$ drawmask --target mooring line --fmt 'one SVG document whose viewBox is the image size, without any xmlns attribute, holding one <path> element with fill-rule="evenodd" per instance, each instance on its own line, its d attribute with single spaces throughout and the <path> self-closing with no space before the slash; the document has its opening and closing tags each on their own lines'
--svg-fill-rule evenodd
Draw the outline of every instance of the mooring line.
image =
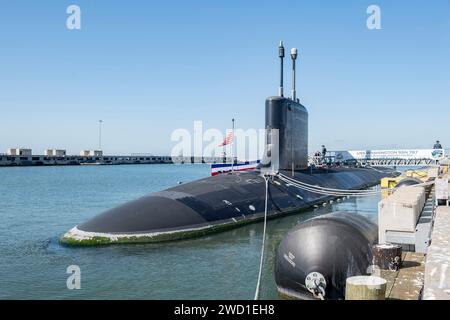
<svg viewBox="0 0 450 320">
<path fill-rule="evenodd" d="M 268 194 L 269 182 L 269 178 L 268 176 L 264 176 L 266 192 L 265 193 L 265 207 L 264 220 L 263 235 L 263 239 L 261 249 L 261 253 L 259 270 L 257 284 L 255 292 L 254 300 L 258 300 L 259 298 L 260 285 L 262 273 L 264 257 L 265 246 L 266 230 L 267 223 L 268 201 Z"/>
</svg>

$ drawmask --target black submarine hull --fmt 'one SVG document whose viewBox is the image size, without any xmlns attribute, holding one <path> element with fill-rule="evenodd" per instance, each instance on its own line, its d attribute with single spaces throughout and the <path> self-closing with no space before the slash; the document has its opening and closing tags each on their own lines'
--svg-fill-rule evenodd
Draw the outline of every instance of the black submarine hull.
<svg viewBox="0 0 450 320">
<path fill-rule="evenodd" d="M 61 241 L 66 244 L 79 245 L 96 245 L 117 243 L 158 242 L 194 237 L 235 227 L 260 220 L 264 217 L 265 191 L 265 182 L 259 171 L 255 170 L 214 176 L 188 183 L 147 195 L 109 210 L 73 228 L 61 237 Z M 381 178 L 392 175 L 393 170 L 378 168 L 337 168 L 333 169 L 320 169 L 297 171 L 294 178 L 305 183 L 339 189 L 362 189 L 378 184 Z M 300 190 L 276 178 L 269 185 L 268 196 L 268 218 L 274 218 L 300 211 L 332 199 L 333 197 Z M 290 176 L 291 172 L 280 170 L 284 174 Z"/>
<path fill-rule="evenodd" d="M 292 98 L 283 97 L 283 78 L 280 78 L 280 96 L 268 97 L 265 102 L 265 116 L 266 140 L 265 151 L 258 170 L 239 173 L 223 174 L 203 179 L 151 194 L 109 210 L 69 230 L 61 239 L 63 243 L 85 245 L 140 242 L 155 242 L 179 239 L 196 236 L 260 220 L 264 217 L 265 201 L 265 181 L 260 172 L 282 173 L 290 176 L 295 171 L 293 178 L 305 183 L 338 189 L 362 189 L 379 183 L 380 179 L 392 174 L 392 170 L 368 168 L 341 168 L 318 170 L 309 170 L 308 165 L 308 111 L 293 94 Z M 332 199 L 332 197 L 299 190 L 275 177 L 269 185 L 268 217 L 273 218 L 299 211 Z M 282 63 L 284 55 L 284 47 L 280 42 L 279 55 Z"/>
</svg>

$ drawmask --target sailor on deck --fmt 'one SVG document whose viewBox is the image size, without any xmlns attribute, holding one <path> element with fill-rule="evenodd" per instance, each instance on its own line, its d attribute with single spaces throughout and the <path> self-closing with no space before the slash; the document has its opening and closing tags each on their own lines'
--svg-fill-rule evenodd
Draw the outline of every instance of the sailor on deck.
<svg viewBox="0 0 450 320">
<path fill-rule="evenodd" d="M 433 147 L 433 149 L 442 149 L 442 147 L 439 140 L 437 140 Z"/>
<path fill-rule="evenodd" d="M 322 162 L 325 162 L 327 150 L 325 146 L 326 145 L 322 145 Z"/>
</svg>

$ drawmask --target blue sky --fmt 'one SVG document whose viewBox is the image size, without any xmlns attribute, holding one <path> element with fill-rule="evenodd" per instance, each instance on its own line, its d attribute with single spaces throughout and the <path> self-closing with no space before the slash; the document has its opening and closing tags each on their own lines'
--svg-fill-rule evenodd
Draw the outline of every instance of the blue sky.
<svg viewBox="0 0 450 320">
<path fill-rule="evenodd" d="M 0 152 L 11 146 L 31 147 L 38 154 L 48 147 L 66 148 L 70 154 L 97 146 L 98 119 L 104 119 L 103 146 L 106 154 L 150 153 L 167 155 L 174 144 L 170 140 L 171 131 L 178 128 L 193 129 L 193 120 L 203 120 L 205 128 L 229 129 L 231 117 L 236 118 L 236 126 L 243 128 L 264 128 L 264 100 L 268 96 L 277 94 L 278 76 L 277 48 L 279 40 L 283 40 L 287 49 L 296 46 L 299 50 L 298 95 L 309 111 L 309 127 L 310 153 L 324 143 L 330 149 L 409 148 L 429 148 L 438 137 L 447 148 L 450 144 L 450 1 L 299 1 L 87 1 L 13 1 L 1 3 L 0 11 Z M 382 30 L 370 30 L 366 28 L 367 7 L 372 4 L 380 5 Z M 67 8 L 71 3 L 81 7 L 81 30 L 66 29 Z M 284 81 L 289 93 L 290 80 L 288 76 Z M 288 62 L 285 71 L 289 75 Z"/>
</svg>

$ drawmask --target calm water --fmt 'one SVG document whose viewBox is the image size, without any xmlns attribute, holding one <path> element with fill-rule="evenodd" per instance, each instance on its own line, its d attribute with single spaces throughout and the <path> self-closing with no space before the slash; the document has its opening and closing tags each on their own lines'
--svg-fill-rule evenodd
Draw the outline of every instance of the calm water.
<svg viewBox="0 0 450 320">
<path fill-rule="evenodd" d="M 157 299 L 253 299 L 258 270 L 263 224 L 258 223 L 201 238 L 161 244 L 126 245 L 90 248 L 78 248 L 61 246 L 58 241 L 59 236 L 75 225 L 106 209 L 148 193 L 176 185 L 179 180 L 185 182 L 209 176 L 209 165 L 132 165 L 124 166 L 33 167 L 17 168 L 0 168 L 0 299 Z M 261 298 L 277 298 L 273 273 L 274 255 L 277 246 L 285 232 L 301 221 L 314 216 L 337 210 L 357 211 L 374 219 L 379 198 L 348 200 L 342 203 L 270 221 L 268 225 L 267 247 L 261 292 Z M 66 267 L 75 264 L 81 268 L 81 290 L 68 290 L 66 286 Z"/>
</svg>

